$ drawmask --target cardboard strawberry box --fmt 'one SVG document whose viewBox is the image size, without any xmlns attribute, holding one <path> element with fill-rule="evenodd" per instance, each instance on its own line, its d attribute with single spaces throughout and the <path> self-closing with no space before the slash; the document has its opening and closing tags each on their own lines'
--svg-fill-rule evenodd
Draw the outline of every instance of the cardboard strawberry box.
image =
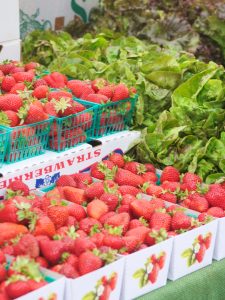
<svg viewBox="0 0 225 300">
<path fill-rule="evenodd" d="M 172 252 L 173 238 L 171 238 L 160 243 L 129 255 L 125 256 L 125 269 L 124 273 L 123 282 L 122 294 L 121 299 L 125 300 L 134 299 L 134 298 L 150 292 L 165 285 L 166 285 L 169 268 L 171 253 Z"/>
<path fill-rule="evenodd" d="M 76 279 L 67 279 L 65 300 L 91 300 L 104 299 L 111 300 L 120 299 L 122 284 L 124 268 L 125 258 L 119 258 L 118 260 L 95 271 L 80 277 Z"/>
</svg>

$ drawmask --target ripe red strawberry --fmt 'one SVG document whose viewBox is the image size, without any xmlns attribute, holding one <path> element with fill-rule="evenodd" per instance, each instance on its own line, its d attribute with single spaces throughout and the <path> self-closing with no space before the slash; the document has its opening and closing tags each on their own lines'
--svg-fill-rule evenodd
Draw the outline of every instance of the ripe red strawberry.
<svg viewBox="0 0 225 300">
<path fill-rule="evenodd" d="M 71 175 L 77 183 L 79 186 L 79 183 L 83 182 L 87 184 L 88 185 L 92 183 L 93 181 L 91 176 L 89 175 L 91 174 L 85 173 L 76 173 Z"/>
<path fill-rule="evenodd" d="M 163 190 L 161 186 L 158 186 L 154 184 L 147 182 L 145 183 L 144 183 L 142 188 L 143 192 L 147 194 L 148 195 L 158 197 L 160 197 L 163 192 Z"/>
<path fill-rule="evenodd" d="M 0 96 L 0 109 L 6 111 L 10 110 L 13 111 L 18 112 L 18 111 L 22 105 L 23 104 L 22 100 L 19 95 L 13 94 L 5 94 Z"/>
<path fill-rule="evenodd" d="M 125 161 L 123 155 L 119 154 L 120 153 L 113 152 L 113 153 L 109 155 L 109 160 L 113 162 L 114 164 L 115 165 L 119 167 L 119 168 L 123 168 L 125 164 Z"/>
<path fill-rule="evenodd" d="M 38 87 L 39 86 L 46 85 L 47 87 L 47 82 L 46 84 L 45 80 L 41 79 L 38 79 L 34 82 L 33 87 L 34 89 Z"/>
<path fill-rule="evenodd" d="M 140 244 L 144 243 L 145 240 L 148 233 L 149 233 L 150 229 L 145 227 L 146 226 L 139 226 L 141 227 L 137 227 L 126 232 L 125 236 L 132 236 L 136 237 L 139 241 Z"/>
<path fill-rule="evenodd" d="M 164 228 L 168 231 L 170 230 L 171 222 L 171 217 L 168 213 L 164 212 L 154 212 L 151 217 L 150 222 L 150 226 L 152 229 L 161 230 L 159 229 Z"/>
<path fill-rule="evenodd" d="M 129 98 L 129 89 L 122 83 L 114 87 L 114 91 L 112 99 L 113 102 L 116 102 L 124 99 Z"/>
<path fill-rule="evenodd" d="M 75 187 L 77 186 L 75 181 L 74 180 L 72 176 L 68 175 L 61 175 L 59 179 L 56 182 L 56 186 L 68 186 Z"/>
<path fill-rule="evenodd" d="M 30 72 L 18 72 L 11 75 L 14 77 L 14 78 L 16 82 L 32 82 L 34 78 L 34 73 Z"/>
<path fill-rule="evenodd" d="M 17 83 L 10 89 L 9 93 L 14 94 L 18 94 L 18 92 L 23 91 L 26 89 L 26 85 L 23 83 Z"/>
<path fill-rule="evenodd" d="M 76 256 L 80 256 L 83 252 L 90 250 L 90 251 L 96 248 L 95 242 L 94 244 L 89 238 L 83 237 L 85 238 L 79 237 L 75 239 L 74 244 L 74 248 L 73 252 Z"/>
<path fill-rule="evenodd" d="M 53 240 L 49 241 L 42 241 L 40 242 L 40 246 L 41 252 L 45 259 L 51 264 L 56 264 L 60 261 L 62 254 L 64 251 L 64 245 L 62 241 L 58 240 Z"/>
<path fill-rule="evenodd" d="M 48 95 L 48 99 L 50 102 L 53 98 L 54 99 L 59 101 L 62 98 L 71 98 L 71 100 L 73 96 L 72 93 L 66 91 L 60 90 L 58 91 L 51 91 Z"/>
<path fill-rule="evenodd" d="M 175 194 L 168 192 L 164 192 L 166 193 L 162 193 L 160 196 L 160 198 L 166 201 L 173 203 L 177 203 L 177 198 Z"/>
<path fill-rule="evenodd" d="M 113 89 L 114 89 L 113 87 L 109 85 L 110 86 L 105 86 L 105 87 L 98 89 L 100 90 L 96 93 L 98 94 L 106 96 L 109 100 L 110 99 L 113 97 Z"/>
<path fill-rule="evenodd" d="M 199 184 L 203 181 L 201 179 L 198 175 L 188 172 L 186 174 L 185 172 L 184 178 L 183 176 L 182 182 L 189 191 L 194 190 L 198 189 L 197 188 L 197 184 Z"/>
<path fill-rule="evenodd" d="M 61 271 L 60 269 L 60 274 L 61 274 L 67 277 L 68 278 L 74 279 L 79 277 L 79 274 L 75 267 L 74 268 L 71 264 L 67 263 L 64 263 L 62 266 Z"/>
<path fill-rule="evenodd" d="M 129 226 L 129 230 L 137 227 L 144 226 L 148 227 L 148 223 L 145 219 L 141 217 L 142 218 L 136 219 L 134 219 L 130 221 Z"/>
<path fill-rule="evenodd" d="M 5 62 L 4 60 L 4 62 L 0 64 L 0 70 L 5 74 L 3 75 L 8 75 L 15 66 L 15 64 L 11 61 L 6 60 Z"/>
<path fill-rule="evenodd" d="M 102 267 L 103 265 L 103 263 L 101 259 L 93 254 L 93 253 L 88 251 L 83 253 L 79 256 L 78 266 L 79 272 L 82 275 L 89 273 L 98 269 Z"/>
<path fill-rule="evenodd" d="M 15 126 L 19 125 L 20 120 L 19 119 L 16 112 L 10 110 L 8 111 L 4 111 L 0 112 L 0 124 L 6 126 L 15 127 Z"/>
<path fill-rule="evenodd" d="M 109 211 L 109 212 L 105 214 L 100 217 L 99 222 L 102 224 L 107 223 L 108 218 L 117 214 L 113 211 Z"/>
<path fill-rule="evenodd" d="M 25 68 L 23 67 L 17 66 L 13 66 L 15 67 L 11 69 L 10 74 L 21 72 L 24 72 L 25 70 Z"/>
<path fill-rule="evenodd" d="M 88 217 L 83 219 L 82 219 L 79 224 L 79 229 L 82 230 L 88 234 L 89 234 L 94 226 L 95 226 L 95 228 L 101 229 L 102 227 L 101 223 L 97 220 L 93 218 Z"/>
<path fill-rule="evenodd" d="M 137 188 L 133 186 L 125 185 L 123 185 L 119 187 L 118 190 L 121 194 L 122 195 L 128 195 L 128 194 L 133 196 L 136 197 L 138 193 L 142 192 Z"/>
<path fill-rule="evenodd" d="M 100 217 L 108 212 L 108 207 L 106 203 L 102 201 L 97 199 L 92 200 L 87 206 L 87 213 L 89 217 L 93 218 L 98 220 Z"/>
<path fill-rule="evenodd" d="M 52 237 L 56 234 L 54 233 L 56 233 L 54 224 L 49 217 L 45 216 L 41 217 L 40 216 L 35 225 L 35 228 L 33 232 L 33 235 L 37 236 L 40 235 L 45 235 L 51 238 Z"/>
<path fill-rule="evenodd" d="M 131 172 L 127 170 L 121 169 L 119 168 L 115 176 L 115 182 L 119 184 L 120 185 L 128 185 L 132 186 L 137 187 L 143 183 L 143 178 L 142 180 L 141 176 L 134 174 Z"/>
<path fill-rule="evenodd" d="M 207 211 L 208 207 L 209 207 L 208 202 L 205 198 L 206 197 L 204 197 L 197 193 L 193 193 L 195 194 L 190 194 L 188 197 L 189 200 L 191 200 L 189 204 L 189 208 L 193 210 L 200 211 L 198 212 L 203 212 Z"/>
<path fill-rule="evenodd" d="M 5 255 L 1 249 L 0 252 L 0 264 L 2 264 L 6 262 L 6 258 Z"/>
<path fill-rule="evenodd" d="M 48 261 L 43 257 L 39 256 L 34 260 L 41 266 L 39 267 L 48 268 L 49 266 Z"/>
<path fill-rule="evenodd" d="M 25 183 L 20 180 L 16 180 L 12 181 L 8 186 L 7 189 L 10 190 L 15 191 L 13 192 L 18 192 L 19 195 L 28 196 L 29 194 L 29 188 Z"/>
<path fill-rule="evenodd" d="M 108 84 L 106 80 L 102 78 L 98 78 L 94 80 L 93 80 L 91 84 L 92 88 L 96 93 L 97 91 L 98 93 L 99 89 L 104 88 Z"/>
<path fill-rule="evenodd" d="M 69 215 L 69 214 L 67 206 L 57 205 L 52 205 L 48 207 L 47 214 L 50 219 L 51 219 L 54 224 L 56 229 L 57 229 L 65 225 L 67 222 Z"/>
<path fill-rule="evenodd" d="M 31 292 L 31 289 L 29 284 L 28 281 L 24 281 L 24 280 L 23 276 L 21 280 L 19 279 L 20 277 L 18 276 L 18 280 L 17 280 L 14 282 L 9 283 L 6 287 L 6 290 L 7 294 L 10 298 L 11 299 L 15 299 L 20 297 Z"/>
<path fill-rule="evenodd" d="M 86 97 L 85 101 L 86 99 L 87 101 L 96 103 L 100 104 L 104 104 L 108 102 L 109 100 L 106 96 L 98 94 L 90 94 Z"/>
<path fill-rule="evenodd" d="M 153 164 L 147 163 L 143 164 L 145 165 L 147 172 L 151 172 L 155 173 L 156 171 L 156 170 Z"/>
<path fill-rule="evenodd" d="M 64 97 L 57 101 L 53 99 L 51 102 L 52 103 L 54 103 L 55 109 L 59 117 L 64 117 L 77 113 L 76 106 L 73 100 L 72 99 L 67 97 L 67 98 Z"/>
<path fill-rule="evenodd" d="M 49 143 L 49 147 L 53 150 L 57 151 L 61 151 L 65 149 L 66 147 L 66 142 L 65 138 L 61 136 L 59 140 L 56 136 L 54 139 L 50 139 Z"/>
<path fill-rule="evenodd" d="M 64 198 L 69 201 L 80 205 L 86 202 L 87 200 L 85 193 L 86 192 L 82 189 L 75 188 L 73 187 L 65 186 L 64 188 L 63 186 Z"/>
<path fill-rule="evenodd" d="M 169 236 L 165 228 L 161 228 L 160 230 L 151 229 L 146 236 L 145 241 L 145 243 L 149 246 L 155 245 L 155 244 L 163 241 L 167 239 Z"/>
<path fill-rule="evenodd" d="M 103 241 L 103 245 L 109 247 L 113 249 L 119 250 L 125 246 L 125 242 L 122 236 L 118 235 L 110 234 L 105 234 Z"/>
<path fill-rule="evenodd" d="M 51 88 L 64 88 L 67 83 L 67 79 L 66 76 L 58 72 L 51 72 L 53 73 L 44 76 L 43 78 L 46 82 Z"/>
<path fill-rule="evenodd" d="M 113 193 L 104 193 L 100 198 L 100 200 L 104 202 L 108 207 L 109 212 L 110 211 L 114 211 L 118 205 L 119 201 L 119 196 L 117 194 Z"/>
<path fill-rule="evenodd" d="M 33 94 L 32 92 L 33 97 L 37 97 L 35 98 L 40 99 L 46 98 L 49 91 L 49 90 L 48 86 L 44 85 L 40 86 L 39 86 L 34 89 Z"/>
<path fill-rule="evenodd" d="M 161 186 L 165 192 L 166 191 L 175 192 L 177 189 L 178 191 L 180 187 L 180 183 L 178 182 L 164 181 L 161 185 Z"/>
<path fill-rule="evenodd" d="M 128 213 L 124 212 L 125 213 L 120 213 L 110 217 L 106 219 L 106 224 L 110 225 L 114 227 L 121 227 L 122 229 L 122 233 L 125 234 L 128 229 L 130 220 L 130 217 Z"/>
<path fill-rule="evenodd" d="M 135 216 L 139 218 L 139 217 L 143 217 L 147 220 L 151 220 L 150 219 L 155 209 L 154 205 L 150 204 L 152 203 L 143 199 L 133 201 L 130 205 L 130 208 L 132 212 Z"/>
<path fill-rule="evenodd" d="M 45 280 L 43 280 L 38 281 L 31 279 L 29 279 L 28 282 L 30 286 L 32 292 L 33 291 L 39 289 L 48 284 L 47 283 Z"/>
<path fill-rule="evenodd" d="M 79 221 L 85 218 L 86 216 L 86 212 L 84 208 L 82 206 L 75 203 L 71 203 L 68 205 L 68 209 L 69 215 L 75 217 L 77 221 Z"/>
<path fill-rule="evenodd" d="M 138 249 L 138 248 L 140 244 L 139 238 L 138 238 L 135 236 L 125 236 L 124 238 L 123 236 L 124 246 L 126 248 L 126 252 L 131 253 Z"/>
<path fill-rule="evenodd" d="M 176 212 L 173 216 L 172 218 L 171 225 L 172 230 L 174 230 L 187 229 L 191 227 L 191 218 L 183 213 L 184 212 Z"/>
<path fill-rule="evenodd" d="M 129 204 L 136 200 L 138 199 L 134 196 L 130 194 L 126 194 L 122 196 L 122 199 L 121 204 L 124 205 L 131 205 Z"/>
<path fill-rule="evenodd" d="M 0 283 L 2 283 L 5 279 L 6 281 L 7 276 L 7 272 L 5 266 L 4 265 L 0 265 Z"/>
<path fill-rule="evenodd" d="M 3 79 L 1 85 L 1 89 L 5 92 L 9 92 L 13 87 L 16 83 L 15 79 L 11 76 L 7 76 L 3 77 Z"/>
<path fill-rule="evenodd" d="M 25 71 L 27 71 L 35 69 L 38 67 L 39 67 L 39 63 L 35 62 L 31 62 L 27 63 L 24 67 L 25 67 Z"/>
<path fill-rule="evenodd" d="M 220 184 L 212 184 L 211 186 L 210 184 L 209 190 L 205 195 L 205 197 L 211 206 L 219 207 L 225 210 L 225 191 L 221 186 Z"/>
<path fill-rule="evenodd" d="M 45 103 L 43 108 L 44 112 L 52 116 L 57 117 L 58 117 L 58 113 L 56 111 L 54 103 L 50 102 L 46 102 L 48 103 Z M 57 132 L 58 126 L 54 123 L 53 125 L 56 130 L 54 131 L 53 129 L 53 132 L 56 132 L 56 134 L 50 134 L 50 136 L 54 135 L 55 137 L 57 134 Z"/>
<path fill-rule="evenodd" d="M 85 191 L 85 194 L 89 200 L 91 200 L 95 198 L 100 198 L 104 192 L 104 186 L 102 182 L 95 182 L 89 186 Z"/>
<path fill-rule="evenodd" d="M 142 177 L 144 182 L 149 182 L 156 183 L 158 180 L 158 178 L 156 174 L 152 172 L 147 172 L 143 174 Z"/>
<path fill-rule="evenodd" d="M 153 264 L 153 268 L 151 272 L 149 273 L 148 277 L 149 281 L 153 284 L 157 281 L 159 272 L 160 271 L 160 267 L 159 267 L 158 263 L 154 263 L 156 264 Z"/>
<path fill-rule="evenodd" d="M 207 210 L 207 214 L 212 216 L 215 217 L 220 218 L 225 217 L 225 213 L 223 209 L 219 207 L 212 207 Z"/>
<path fill-rule="evenodd" d="M 179 171 L 175 168 L 171 166 L 167 166 L 169 167 L 165 167 L 161 175 L 160 180 L 162 184 L 165 181 L 179 182 L 180 180 L 180 175 Z"/>
<path fill-rule="evenodd" d="M 72 92 L 74 96 L 77 96 L 75 97 L 80 98 L 81 94 L 82 94 L 83 90 L 86 85 L 85 83 L 79 80 L 70 80 L 69 82 L 68 80 L 67 86 Z"/>
<path fill-rule="evenodd" d="M 94 90 L 88 85 L 85 85 L 83 89 L 83 91 L 80 97 L 81 99 L 86 100 L 86 98 L 89 96 L 87 95 L 94 94 Z"/>
<path fill-rule="evenodd" d="M 21 109 L 19 113 L 22 120 L 23 118 L 26 124 L 31 124 L 46 120 L 49 118 L 47 114 L 44 111 L 44 110 L 36 105 L 32 104 L 31 103 L 27 110 L 25 107 L 25 110 Z"/>
<path fill-rule="evenodd" d="M 129 171 L 137 175 L 138 175 L 142 174 L 146 172 L 146 169 L 144 165 L 137 162 L 131 161 L 129 161 L 125 163 L 124 169 Z"/>
<path fill-rule="evenodd" d="M 204 243 L 202 243 L 201 245 L 200 243 L 200 248 L 198 252 L 196 254 L 196 259 L 200 264 L 203 260 L 205 255 L 206 249 L 206 247 Z"/>
<path fill-rule="evenodd" d="M 104 180 L 110 172 L 108 171 L 111 170 L 112 170 L 114 166 L 114 163 L 108 160 L 105 160 L 101 162 L 97 162 L 92 165 L 91 168 L 90 172 L 92 177 L 96 178 L 100 180 Z"/>
<path fill-rule="evenodd" d="M 28 255 L 33 258 L 35 258 L 39 256 L 39 246 L 37 241 L 35 237 L 31 234 L 24 234 L 26 235 L 22 236 L 20 240 L 13 246 L 14 248 L 14 255 L 18 256 L 19 255 Z"/>
</svg>

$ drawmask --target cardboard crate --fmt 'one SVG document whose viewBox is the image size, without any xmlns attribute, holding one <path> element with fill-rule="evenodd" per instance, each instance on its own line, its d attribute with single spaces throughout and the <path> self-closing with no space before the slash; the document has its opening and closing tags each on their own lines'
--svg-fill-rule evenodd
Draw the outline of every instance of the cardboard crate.
<svg viewBox="0 0 225 300">
<path fill-rule="evenodd" d="M 125 269 L 124 273 L 122 293 L 121 300 L 128 300 L 133 299 L 142 295 L 150 292 L 165 285 L 166 285 L 169 268 L 171 254 L 173 241 L 173 237 L 160 243 L 129 255 L 125 256 Z M 158 258 L 161 255 L 165 255 L 165 263 L 163 267 L 159 270 L 157 278 L 154 279 L 151 273 L 153 268 L 153 264 L 149 260 L 153 254 Z"/>
<path fill-rule="evenodd" d="M 14 60 L 19 61 L 21 57 L 21 40 L 19 39 L 17 40 L 16 40 L 5 42 L 0 42 L 0 63 L 5 60 Z"/>
</svg>

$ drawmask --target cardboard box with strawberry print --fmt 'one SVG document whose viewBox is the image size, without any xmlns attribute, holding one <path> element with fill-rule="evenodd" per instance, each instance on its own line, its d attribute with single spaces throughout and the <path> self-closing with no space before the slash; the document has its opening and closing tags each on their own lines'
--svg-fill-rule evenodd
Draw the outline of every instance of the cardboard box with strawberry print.
<svg viewBox="0 0 225 300">
<path fill-rule="evenodd" d="M 122 284 L 124 268 L 125 258 L 121 258 L 116 261 L 102 268 L 90 273 L 76 279 L 67 279 L 66 290 L 67 288 L 66 295 L 66 300 L 95 300 L 99 299 L 104 300 L 109 300 L 120 299 Z"/>
<path fill-rule="evenodd" d="M 175 280 L 186 275 L 198 270 L 212 263 L 214 248 L 215 244 L 218 220 L 214 220 L 207 224 L 194 229 L 174 237 L 173 248 L 170 265 L 168 278 L 171 280 Z"/>
<path fill-rule="evenodd" d="M 132 299 L 166 285 L 169 268 L 171 254 L 173 241 L 173 237 L 160 243 L 137 252 L 132 254 L 125 257 L 125 269 L 124 274 L 122 294 L 121 299 L 126 300 Z"/>
</svg>

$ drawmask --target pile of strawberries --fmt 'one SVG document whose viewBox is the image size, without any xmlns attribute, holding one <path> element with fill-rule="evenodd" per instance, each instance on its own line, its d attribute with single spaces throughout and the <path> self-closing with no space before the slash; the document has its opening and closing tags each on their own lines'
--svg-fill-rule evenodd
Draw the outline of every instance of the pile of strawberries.
<svg viewBox="0 0 225 300">
<path fill-rule="evenodd" d="M 47 285 L 47 283 L 43 275 L 40 270 L 39 264 L 32 259 L 27 256 L 19 256 L 13 259 L 8 268 L 6 258 L 4 253 L 0 249 L 0 300 L 10 300 L 15 299 Z"/>
</svg>

